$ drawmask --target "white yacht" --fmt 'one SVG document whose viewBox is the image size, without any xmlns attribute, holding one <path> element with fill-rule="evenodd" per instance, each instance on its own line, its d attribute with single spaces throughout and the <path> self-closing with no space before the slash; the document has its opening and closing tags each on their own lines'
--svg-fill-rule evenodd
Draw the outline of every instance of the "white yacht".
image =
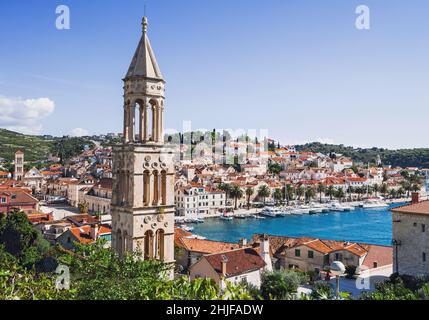
<svg viewBox="0 0 429 320">
<path fill-rule="evenodd" d="M 272 208 L 266 207 L 260 212 L 260 215 L 271 217 L 276 217 L 278 214 L 277 210 Z"/>
<path fill-rule="evenodd" d="M 344 207 L 342 207 L 340 203 L 336 202 L 332 202 L 326 207 L 331 211 L 345 211 Z"/>
<path fill-rule="evenodd" d="M 379 199 L 369 199 L 365 201 L 364 202 L 362 207 L 365 209 L 366 209 L 385 208 L 389 206 L 387 203 Z"/>
</svg>

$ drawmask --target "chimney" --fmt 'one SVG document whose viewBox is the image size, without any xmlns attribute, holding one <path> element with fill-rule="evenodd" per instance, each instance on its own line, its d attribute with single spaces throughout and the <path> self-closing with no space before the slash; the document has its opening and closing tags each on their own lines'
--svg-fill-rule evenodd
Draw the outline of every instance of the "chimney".
<svg viewBox="0 0 429 320">
<path fill-rule="evenodd" d="M 412 204 L 416 204 L 420 202 L 420 198 L 419 200 L 420 195 L 419 192 L 413 192 L 412 195 Z"/>
<path fill-rule="evenodd" d="M 240 248 L 244 248 L 247 244 L 247 239 L 245 238 L 241 238 L 239 242 L 239 246 Z"/>
<path fill-rule="evenodd" d="M 266 264 L 265 269 L 267 271 L 273 271 L 271 258 L 270 251 L 270 246 L 269 239 L 268 235 L 265 234 L 261 236 L 260 240 L 261 252 L 260 254 L 262 258 Z"/>
<path fill-rule="evenodd" d="M 225 278 L 227 274 L 227 266 L 228 258 L 224 255 L 221 256 L 222 270 L 222 274 Z"/>
<path fill-rule="evenodd" d="M 98 224 L 93 224 L 95 225 L 91 225 L 90 230 L 90 235 L 93 240 L 97 240 L 98 238 L 98 234 L 99 228 Z"/>
</svg>

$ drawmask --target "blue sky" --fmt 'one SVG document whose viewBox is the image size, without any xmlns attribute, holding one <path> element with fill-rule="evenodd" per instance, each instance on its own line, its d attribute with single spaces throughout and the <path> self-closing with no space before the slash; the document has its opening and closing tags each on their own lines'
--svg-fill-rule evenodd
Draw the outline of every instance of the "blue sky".
<svg viewBox="0 0 429 320">
<path fill-rule="evenodd" d="M 425 0 L 264 0 L 148 0 L 149 35 L 163 74 L 167 82 L 166 127 L 181 130 L 183 121 L 191 120 L 193 128 L 268 129 L 270 136 L 285 143 L 299 143 L 316 140 L 357 146 L 406 147 L 429 147 L 427 119 L 429 115 L 429 2 Z M 144 11 L 144 0 L 61 0 L 6 0 L 0 2 L 0 111 L 0 127 L 56 135 L 69 134 L 79 127 L 92 134 L 122 131 L 122 82 L 141 34 L 140 22 Z M 371 30 L 355 29 L 355 8 L 363 3 L 371 9 Z M 71 12 L 71 29 L 60 31 L 55 28 L 56 7 L 62 4 L 68 5 Z"/>
</svg>

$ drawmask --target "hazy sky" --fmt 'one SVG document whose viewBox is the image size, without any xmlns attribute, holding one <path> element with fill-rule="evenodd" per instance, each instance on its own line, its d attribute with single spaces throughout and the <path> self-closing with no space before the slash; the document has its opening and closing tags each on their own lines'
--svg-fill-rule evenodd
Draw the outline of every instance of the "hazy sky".
<svg viewBox="0 0 429 320">
<path fill-rule="evenodd" d="M 193 128 L 268 129 L 271 137 L 286 143 L 299 143 L 316 140 L 357 146 L 408 147 L 429 147 L 429 0 L 187 0 L 148 0 L 149 35 L 163 74 L 167 82 L 166 128 L 182 129 L 182 121 L 191 120 Z M 35 0 L 1 0 L 0 8 L 0 126 L 22 131 L 55 135 L 118 132 L 122 130 L 122 81 L 141 35 L 141 19 L 144 13 L 144 0 L 71 0 L 67 1 Z M 71 30 L 55 29 L 56 8 L 60 4 L 68 5 L 71 12 Z M 356 30 L 356 7 L 361 4 L 369 6 L 371 15 L 371 30 Z"/>
</svg>

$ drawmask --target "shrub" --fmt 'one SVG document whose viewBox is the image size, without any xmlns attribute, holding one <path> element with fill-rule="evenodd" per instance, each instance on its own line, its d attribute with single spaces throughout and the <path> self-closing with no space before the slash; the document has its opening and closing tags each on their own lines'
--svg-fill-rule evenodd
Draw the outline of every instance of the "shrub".
<svg viewBox="0 0 429 320">
<path fill-rule="evenodd" d="M 269 299 L 284 300 L 289 299 L 291 295 L 296 293 L 299 286 L 308 282 L 308 276 L 304 273 L 299 271 L 291 270 L 279 270 L 281 271 L 266 272 L 262 274 L 261 294 L 264 299 Z"/>
<path fill-rule="evenodd" d="M 322 300 L 328 300 L 333 298 L 334 296 L 334 292 L 332 287 L 329 282 L 323 281 L 319 281 L 314 284 L 313 289 L 311 296 L 312 298 Z"/>
</svg>

